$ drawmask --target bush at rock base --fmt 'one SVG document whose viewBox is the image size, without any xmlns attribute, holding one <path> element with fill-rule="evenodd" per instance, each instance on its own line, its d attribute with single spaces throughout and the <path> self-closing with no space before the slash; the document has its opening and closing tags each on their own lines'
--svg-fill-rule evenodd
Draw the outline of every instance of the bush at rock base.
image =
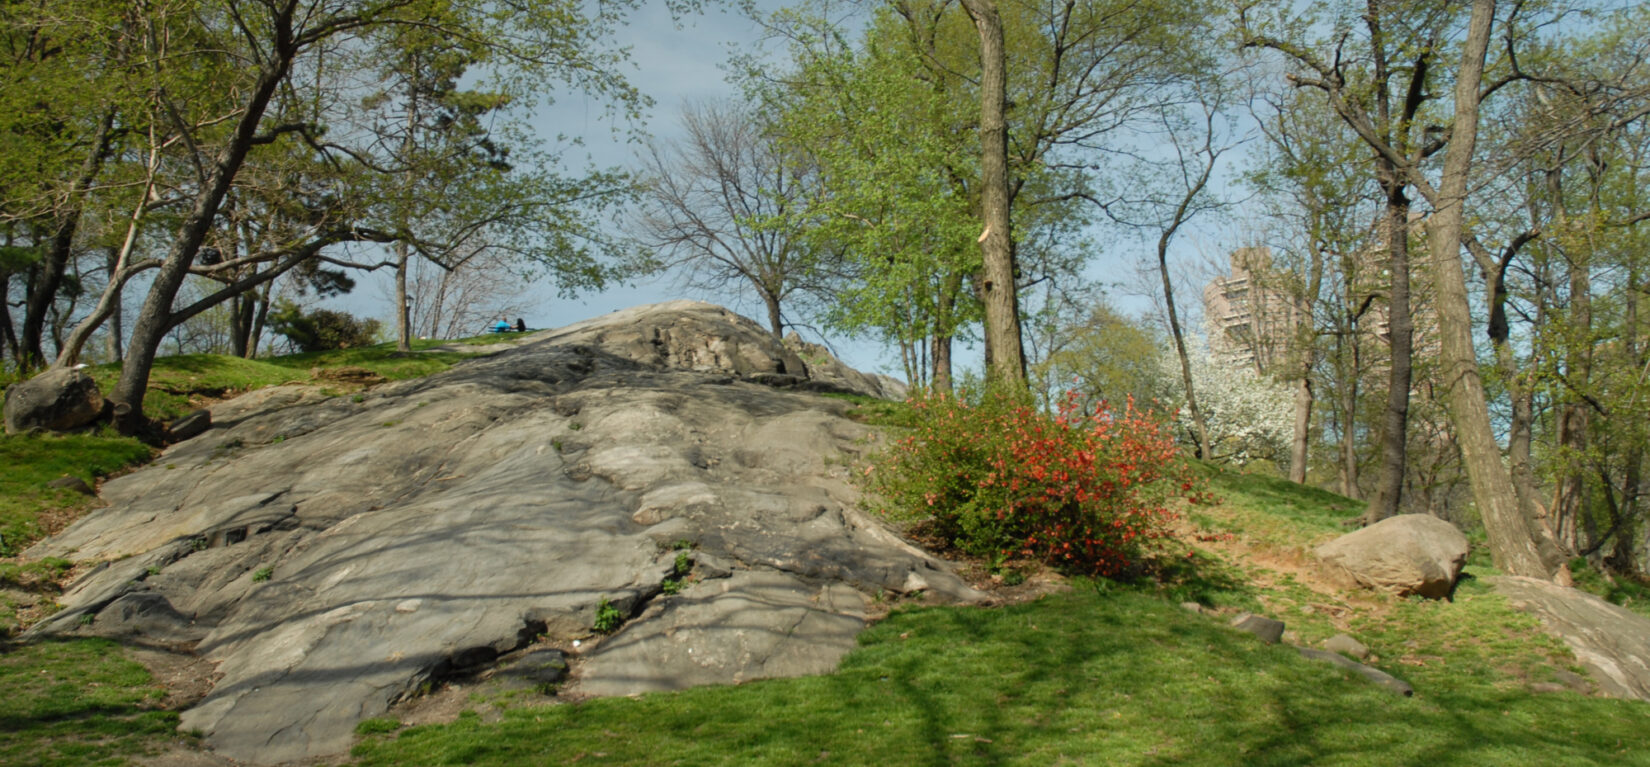
<svg viewBox="0 0 1650 767">
<path fill-rule="evenodd" d="M 1068 392 L 1056 414 L 1043 413 L 1013 395 L 987 393 L 976 403 L 950 396 L 917 397 L 909 402 L 918 415 L 913 433 L 899 440 L 858 473 L 865 488 L 881 498 L 881 512 L 895 518 L 928 522 L 932 531 L 967 553 L 997 562 L 1016 557 L 1035 558 L 1063 570 L 1110 577 L 1127 573 L 1166 541 L 1174 514 L 1165 504 L 1175 493 L 1192 491 L 1164 422 L 1127 404 L 1118 411 L 1103 405 L 1090 415 L 1078 411 L 1079 396 Z"/>
</svg>

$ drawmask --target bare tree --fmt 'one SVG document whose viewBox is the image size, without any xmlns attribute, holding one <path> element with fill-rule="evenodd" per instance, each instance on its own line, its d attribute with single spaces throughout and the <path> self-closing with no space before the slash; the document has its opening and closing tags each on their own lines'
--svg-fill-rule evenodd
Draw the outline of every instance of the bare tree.
<svg viewBox="0 0 1650 767">
<path fill-rule="evenodd" d="M 765 306 L 770 333 L 779 338 L 787 322 L 782 311 L 786 302 L 811 292 L 815 260 L 801 237 L 808 222 L 809 173 L 798 158 L 785 150 L 753 107 L 727 100 L 690 105 L 683 111 L 684 140 L 655 145 L 644 162 L 644 208 L 636 235 L 642 244 L 656 250 L 665 268 L 681 267 L 692 286 L 714 292 L 740 286 L 753 290 Z"/>
</svg>

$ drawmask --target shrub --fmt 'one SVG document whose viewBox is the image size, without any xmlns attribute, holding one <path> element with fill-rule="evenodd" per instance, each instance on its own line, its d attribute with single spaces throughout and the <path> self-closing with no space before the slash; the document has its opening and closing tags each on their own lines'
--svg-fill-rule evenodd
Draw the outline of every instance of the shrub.
<svg viewBox="0 0 1650 767">
<path fill-rule="evenodd" d="M 1142 555 L 1165 541 L 1173 514 L 1164 505 L 1174 492 L 1191 490 L 1165 424 L 1150 414 L 1136 411 L 1131 401 L 1119 412 L 1102 405 L 1091 416 L 1078 412 L 1079 397 L 1068 392 L 1055 416 L 1037 411 L 1022 398 L 989 393 L 976 405 L 948 396 L 913 399 L 910 405 L 921 415 L 913 433 L 895 443 L 860 473 L 865 487 L 883 499 L 882 512 L 897 518 L 926 521 L 934 532 L 965 552 L 999 562 L 1012 557 L 1036 558 L 1064 570 L 1109 577 L 1119 575 L 1141 563 Z"/>
<path fill-rule="evenodd" d="M 344 312 L 321 309 L 306 312 L 302 307 L 288 301 L 280 301 L 270 314 L 267 322 L 272 331 L 285 337 L 302 352 L 362 347 L 376 344 L 381 325 L 377 319 L 361 319 Z"/>
</svg>

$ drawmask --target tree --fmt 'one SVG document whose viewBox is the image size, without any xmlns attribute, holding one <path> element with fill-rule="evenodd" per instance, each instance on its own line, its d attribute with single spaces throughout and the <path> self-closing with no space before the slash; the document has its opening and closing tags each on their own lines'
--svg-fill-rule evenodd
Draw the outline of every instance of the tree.
<svg viewBox="0 0 1650 767">
<path fill-rule="evenodd" d="M 1407 146 L 1382 133 L 1382 125 L 1355 101 L 1357 92 L 1349 87 L 1342 61 L 1322 58 L 1301 43 L 1269 32 L 1284 27 L 1249 24 L 1250 4 L 1241 7 L 1245 45 L 1278 50 L 1305 71 L 1293 77 L 1297 85 L 1321 90 L 1337 113 L 1381 159 L 1404 187 L 1417 189 L 1434 209 L 1427 223 L 1429 258 L 1434 271 L 1442 346 L 1442 375 L 1449 392 L 1452 414 L 1469 478 L 1497 566 L 1511 573 L 1549 579 L 1562 565 L 1550 534 L 1522 508 L 1495 438 L 1471 337 L 1471 314 L 1462 262 L 1464 208 L 1478 133 L 1479 104 L 1485 95 L 1527 77 L 1510 61 L 1513 71 L 1486 86 L 1484 80 L 1485 63 L 1496 10 L 1494 0 L 1475 0 L 1460 51 L 1453 92 L 1453 120 L 1432 142 Z M 1423 171 L 1422 160 L 1442 152 L 1444 159 L 1436 185 Z M 1510 30 L 1515 18 L 1508 18 L 1508 56 L 1516 55 L 1518 35 Z M 1436 67 L 1430 53 L 1415 66 Z"/>
<path fill-rule="evenodd" d="M 159 342 L 175 325 L 317 259 L 351 267 L 363 265 L 332 255 L 342 244 L 410 242 L 428 250 L 483 232 L 505 241 L 501 246 L 565 277 L 562 288 L 601 280 L 604 272 L 591 256 L 605 248 L 594 226 L 561 214 L 571 209 L 601 207 L 626 188 L 613 173 L 566 178 L 542 170 L 522 181 L 484 175 L 438 217 L 410 218 L 393 192 L 407 189 L 372 134 L 348 108 L 354 72 L 373 71 L 401 49 L 397 31 L 418 28 L 435 37 L 461 41 L 487 52 L 486 76 L 525 94 L 559 81 L 609 100 L 630 116 L 644 101 L 612 68 L 623 55 L 606 47 L 604 35 L 632 3 L 605 4 L 594 10 L 559 1 L 507 6 L 454 0 L 234 0 L 216 5 L 179 1 L 176 6 L 147 7 L 135 27 L 186 28 L 181 47 L 141 62 L 148 71 L 174 74 L 154 101 L 173 140 L 161 144 L 188 173 L 173 181 L 177 215 L 164 258 L 147 259 L 154 274 L 133 328 L 121 376 L 111 393 L 121 430 L 134 433 L 143 427 L 141 400 Z M 246 170 L 265 169 L 288 186 L 286 198 L 267 200 L 279 225 L 265 234 L 266 248 L 222 259 L 226 209 L 252 207 L 253 190 L 240 183 Z M 224 276 L 224 287 L 185 306 L 173 305 L 189 274 Z M 217 82 L 191 80 L 182 68 L 194 60 L 216 58 L 240 62 Z M 509 190 L 494 196 L 468 193 L 479 189 Z M 192 99 L 198 91 L 215 97 Z"/>
<path fill-rule="evenodd" d="M 782 307 L 789 299 L 817 291 L 815 253 L 803 234 L 811 223 L 811 170 L 805 157 L 784 144 L 761 110 L 729 101 L 693 104 L 682 113 L 683 141 L 652 146 L 644 170 L 644 208 L 638 224 L 640 243 L 661 253 L 667 265 L 685 267 L 690 279 L 703 289 L 716 290 L 737 283 L 754 291 L 764 305 L 771 335 L 781 337 L 785 324 Z"/>
<path fill-rule="evenodd" d="M 938 234 L 929 259 L 854 257 L 862 237 L 838 228 L 843 250 L 862 274 L 887 277 L 880 305 L 899 310 L 923 300 L 910 314 L 920 333 L 902 332 L 902 346 L 919 337 L 931 339 L 934 359 L 946 360 L 953 329 L 966 327 L 963 309 L 984 313 L 987 303 L 998 302 L 984 336 L 988 364 L 1023 381 L 1024 342 L 1018 326 L 1026 308 L 1020 292 L 1039 282 L 1067 281 L 1088 253 L 1079 251 L 1082 224 L 1113 196 L 1103 191 L 1114 159 L 1129 156 L 1118 136 L 1146 126 L 1175 79 L 1208 63 L 1186 42 L 1206 32 L 1209 17 L 1181 4 L 1096 1 L 1050 5 L 1018 2 L 957 5 L 923 0 L 900 0 L 874 10 L 862 42 L 851 46 L 834 30 L 806 14 L 781 13 L 771 27 L 791 44 L 798 71 L 755 78 L 793 91 L 811 119 L 787 122 L 805 126 L 804 135 L 829 139 L 798 142 L 816 153 L 826 201 L 855 198 L 868 203 L 850 211 L 868 237 L 910 248 L 921 239 L 887 223 L 917 219 L 921 211 Z M 982 116 L 996 108 L 985 102 L 998 65 L 981 56 L 982 46 L 995 50 L 1001 37 L 1003 90 L 1014 108 L 1002 111 L 1003 133 Z M 995 213 L 996 173 L 983 164 L 1002 145 L 1004 209 Z M 966 254 L 951 250 L 953 233 L 967 228 Z M 995 347 L 1000 339 L 1018 349 L 1001 361 Z M 978 130 L 982 142 L 966 146 L 961 138 Z M 970 289 L 972 297 L 954 301 L 956 287 Z M 967 227 L 953 216 L 965 204 Z M 948 270 L 975 264 L 960 276 Z M 901 172 L 868 172 L 879 166 Z M 1003 279 L 1014 282 L 1011 298 Z M 918 152 L 927 163 L 907 159 Z"/>
</svg>

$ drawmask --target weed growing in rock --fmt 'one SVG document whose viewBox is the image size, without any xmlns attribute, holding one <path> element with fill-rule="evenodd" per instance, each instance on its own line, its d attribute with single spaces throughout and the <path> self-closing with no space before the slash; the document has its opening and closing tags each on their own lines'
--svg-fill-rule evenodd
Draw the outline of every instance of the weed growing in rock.
<svg viewBox="0 0 1650 767">
<path fill-rule="evenodd" d="M 1129 572 L 1168 537 L 1167 523 L 1175 516 L 1165 506 L 1172 494 L 1193 490 L 1163 421 L 1134 409 L 1131 401 L 1118 411 L 1102 406 L 1093 415 L 1080 412 L 1080 399 L 1072 392 L 1062 402 L 1057 415 L 1041 413 L 1020 397 L 987 393 L 978 404 L 947 396 L 914 399 L 910 406 L 921 415 L 912 434 L 897 442 L 858 474 L 865 486 L 884 500 L 881 510 L 892 517 L 927 522 L 933 531 L 964 551 L 997 563 L 1016 557 L 1036 558 L 1064 570 L 1109 577 Z"/>
<path fill-rule="evenodd" d="M 265 582 L 271 579 L 273 572 L 271 567 L 265 567 L 257 570 L 253 573 L 252 580 L 254 582 Z"/>
<path fill-rule="evenodd" d="M 598 633 L 609 634 L 617 630 L 623 622 L 623 616 L 618 609 L 609 602 L 606 598 L 602 598 L 598 604 L 592 628 Z"/>
</svg>

